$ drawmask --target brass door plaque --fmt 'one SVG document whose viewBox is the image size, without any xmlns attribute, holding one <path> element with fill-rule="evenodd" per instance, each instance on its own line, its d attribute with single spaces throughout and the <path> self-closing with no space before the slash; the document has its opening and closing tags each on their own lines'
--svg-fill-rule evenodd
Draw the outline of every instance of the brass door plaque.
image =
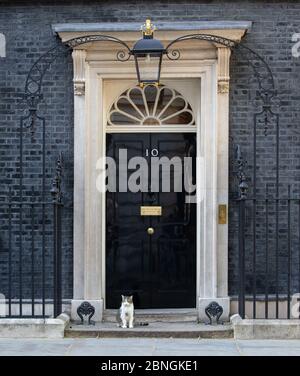
<svg viewBox="0 0 300 376">
<path fill-rule="evenodd" d="M 140 209 L 140 215 L 143 216 L 161 216 L 162 214 L 162 207 L 160 206 L 141 206 Z"/>
<path fill-rule="evenodd" d="M 220 206 L 219 204 L 218 217 L 218 223 L 221 224 L 226 224 L 227 222 L 227 206 L 223 204 L 221 204 Z"/>
</svg>

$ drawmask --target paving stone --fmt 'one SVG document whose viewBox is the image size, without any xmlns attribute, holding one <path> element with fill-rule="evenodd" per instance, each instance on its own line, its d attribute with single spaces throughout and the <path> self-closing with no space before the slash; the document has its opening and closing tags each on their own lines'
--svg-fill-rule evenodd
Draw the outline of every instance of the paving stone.
<svg viewBox="0 0 300 376">
<path fill-rule="evenodd" d="M 292 340 L 286 341 L 264 340 L 257 341 L 245 340 L 241 341 L 227 340 L 169 339 L 145 338 L 147 339 L 121 339 L 64 339 L 48 340 L 44 339 L 30 340 L 14 339 L 8 340 L 0 339 L 0 356 L 42 356 L 46 355 L 53 356 L 138 356 L 235 356 L 241 355 L 248 356 L 260 355 L 283 356 L 300 356 L 300 341 Z"/>
</svg>

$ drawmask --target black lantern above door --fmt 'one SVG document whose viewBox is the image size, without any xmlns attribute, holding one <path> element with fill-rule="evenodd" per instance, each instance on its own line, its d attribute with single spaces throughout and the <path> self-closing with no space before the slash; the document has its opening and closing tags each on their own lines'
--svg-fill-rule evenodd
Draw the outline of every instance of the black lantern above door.
<svg viewBox="0 0 300 376">
<path fill-rule="evenodd" d="M 133 47 L 131 51 L 131 55 L 133 55 L 135 60 L 136 69 L 138 81 L 140 86 L 143 86 L 149 84 L 159 85 L 160 79 L 161 68 L 162 60 L 163 55 L 166 54 L 166 50 L 161 42 L 153 37 L 154 31 L 155 29 L 149 18 L 147 19 L 142 29 L 143 31 L 143 38 L 137 41 Z"/>
</svg>

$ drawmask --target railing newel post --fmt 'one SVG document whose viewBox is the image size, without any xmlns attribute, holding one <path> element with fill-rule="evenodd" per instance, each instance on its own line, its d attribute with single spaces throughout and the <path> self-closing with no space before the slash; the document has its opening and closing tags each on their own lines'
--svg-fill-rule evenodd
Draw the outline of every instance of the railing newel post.
<svg viewBox="0 0 300 376">
<path fill-rule="evenodd" d="M 62 153 L 60 153 L 56 162 L 56 173 L 52 183 L 51 193 L 52 197 L 53 207 L 53 238 L 54 242 L 53 253 L 53 270 L 54 268 L 53 277 L 53 313 L 55 318 L 62 313 L 62 290 L 61 265 L 62 259 L 61 248 L 62 244 L 61 240 L 62 236 L 61 231 L 61 209 L 63 205 L 62 201 L 62 197 L 61 184 L 62 180 L 63 160 Z"/>
<path fill-rule="evenodd" d="M 243 320 L 245 317 L 245 222 L 246 202 L 248 189 L 247 178 L 244 170 L 246 165 L 247 165 L 247 161 L 243 158 L 240 145 L 237 145 L 236 150 L 236 160 L 238 167 L 237 177 L 239 182 L 238 186 L 239 190 L 239 197 L 238 201 L 239 207 L 239 216 L 238 239 L 239 261 L 239 281 L 238 308 L 239 314 Z"/>
</svg>

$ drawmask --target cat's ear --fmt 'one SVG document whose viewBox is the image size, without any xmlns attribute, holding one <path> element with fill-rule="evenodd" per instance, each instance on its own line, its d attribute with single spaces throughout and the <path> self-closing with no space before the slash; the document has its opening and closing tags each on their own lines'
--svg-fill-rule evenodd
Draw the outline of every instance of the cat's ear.
<svg viewBox="0 0 300 376">
<path fill-rule="evenodd" d="M 129 296 L 128 300 L 131 304 L 133 301 L 133 296 L 131 296 L 133 295 Z"/>
<path fill-rule="evenodd" d="M 125 299 L 124 295 L 121 295 L 122 299 L 122 301 L 123 303 Z"/>
</svg>

